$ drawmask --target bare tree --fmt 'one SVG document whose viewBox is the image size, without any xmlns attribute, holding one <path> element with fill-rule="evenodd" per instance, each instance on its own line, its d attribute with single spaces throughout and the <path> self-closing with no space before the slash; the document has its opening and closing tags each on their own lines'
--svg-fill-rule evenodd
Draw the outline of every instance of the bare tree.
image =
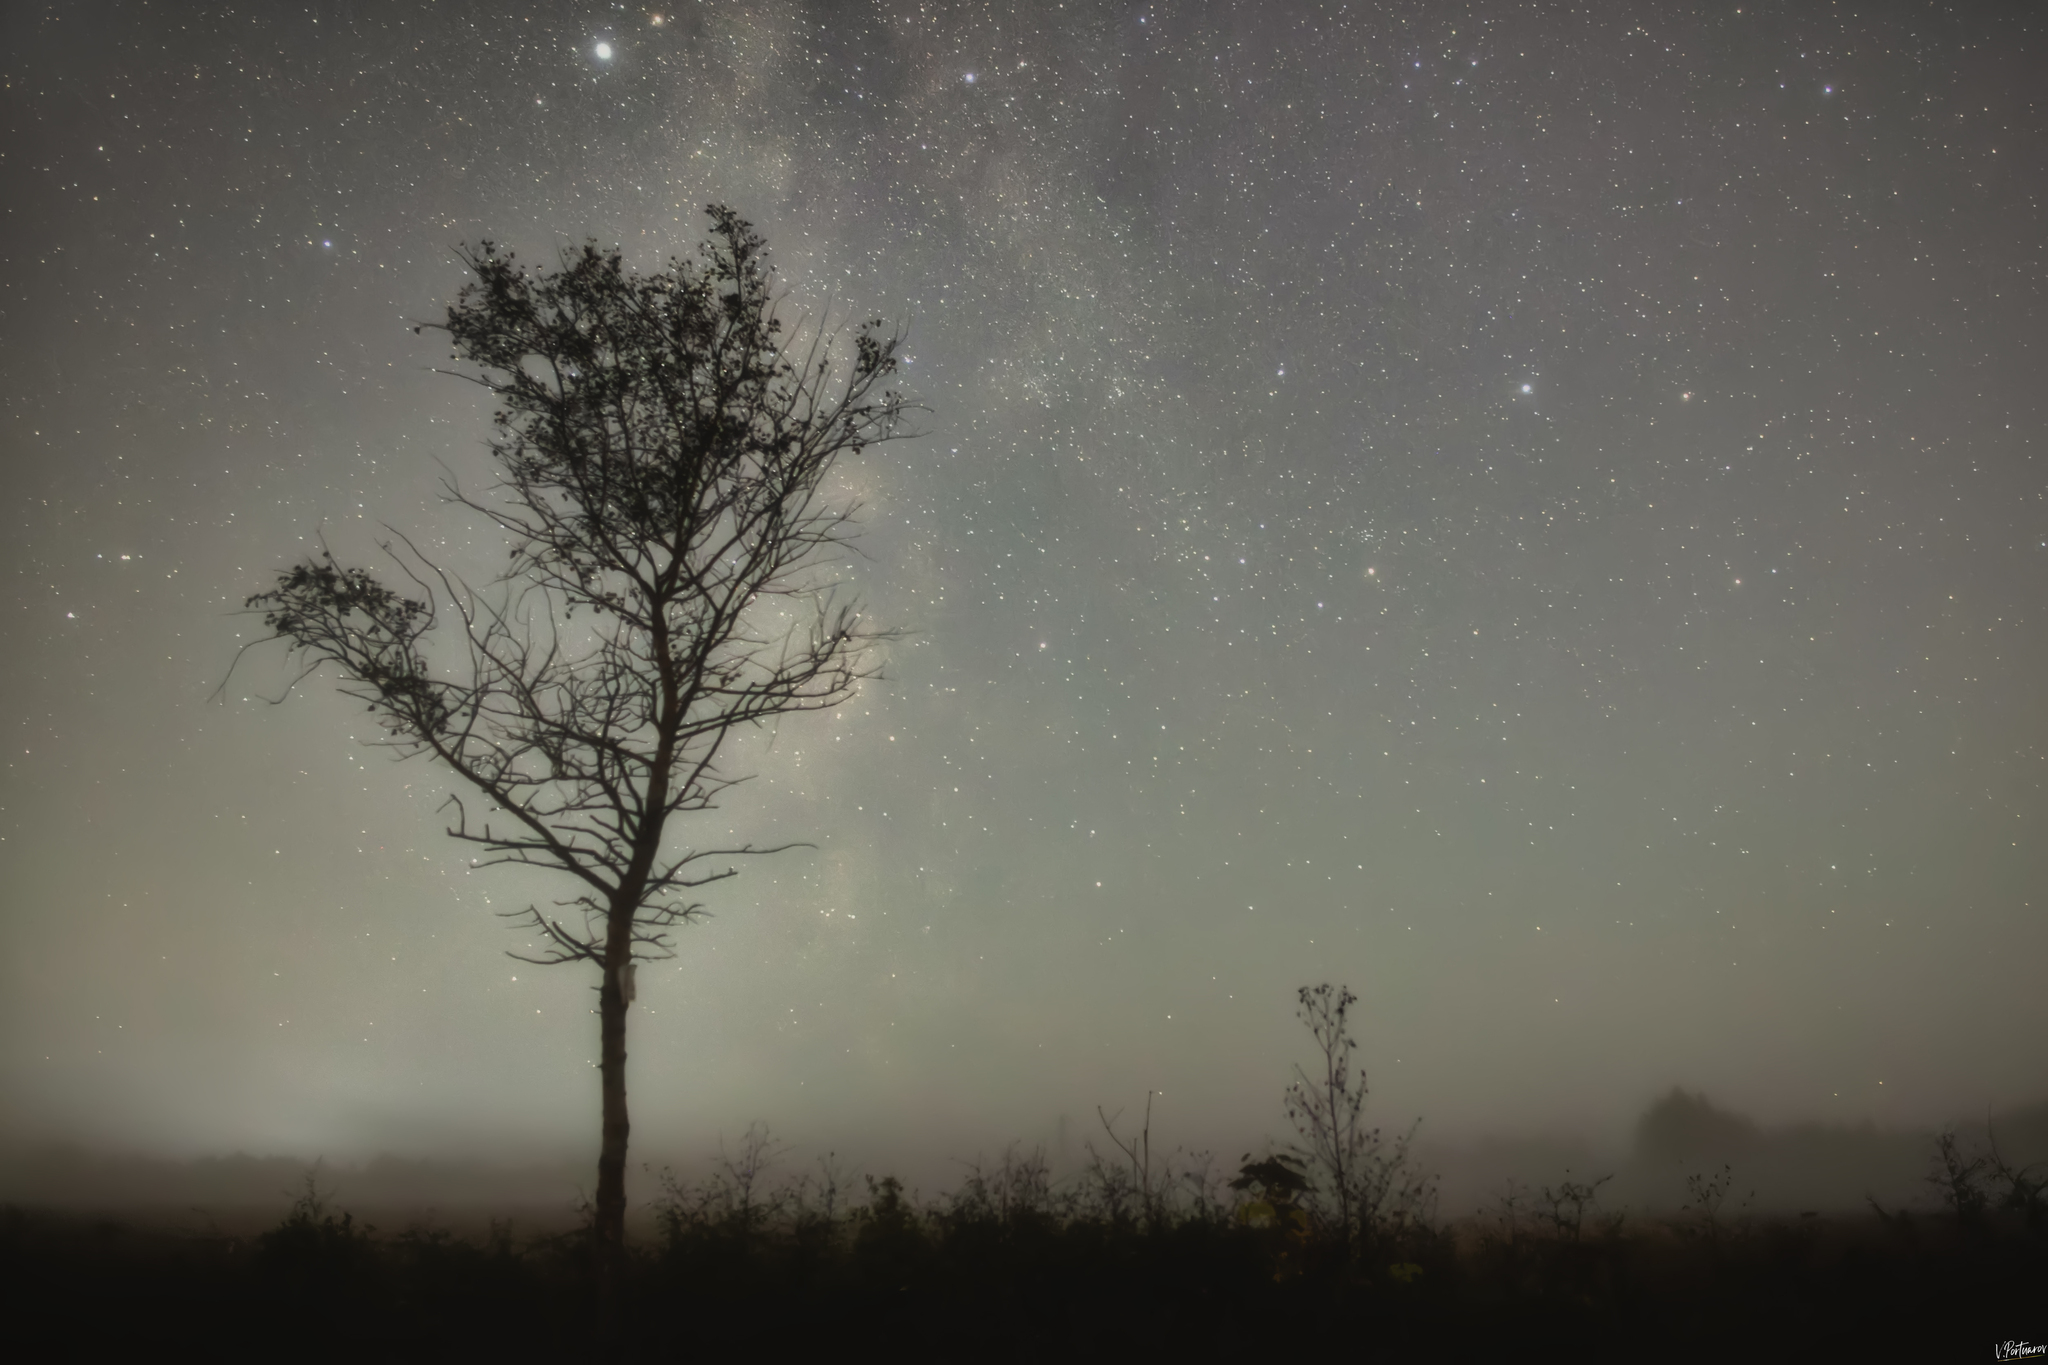
<svg viewBox="0 0 2048 1365">
<path fill-rule="evenodd" d="M 1155 1091 L 1147 1089 L 1144 1115 L 1138 1134 L 1128 1140 L 1119 1135 L 1115 1126 L 1117 1119 L 1106 1115 L 1102 1107 L 1097 1105 L 1098 1118 L 1110 1140 L 1129 1164 L 1128 1185 L 1137 1195 L 1141 1212 L 1148 1228 L 1158 1228 L 1163 1211 L 1161 1193 L 1153 1185 L 1150 1142 L 1150 1118 Z M 1107 1194 L 1113 1187 L 1104 1164 L 1090 1141 L 1085 1147 L 1097 1170 L 1097 1185 Z"/>
<path fill-rule="evenodd" d="M 1436 1180 L 1419 1169 L 1410 1157 L 1415 1128 L 1389 1142 L 1378 1129 L 1365 1126 L 1363 1111 L 1368 1089 L 1363 1071 L 1354 1069 L 1356 1042 L 1349 1031 L 1348 1012 L 1357 999 L 1348 988 L 1326 984 L 1299 987 L 1297 1016 L 1310 1031 L 1323 1060 L 1315 1077 L 1297 1065 L 1286 1095 L 1286 1113 L 1303 1141 L 1297 1152 L 1318 1175 L 1326 1212 L 1347 1246 L 1355 1236 L 1369 1241 L 1384 1233 L 1401 1231 L 1429 1216 Z"/>
<path fill-rule="evenodd" d="M 733 733 L 789 713 L 838 707 L 872 674 L 866 647 L 885 637 L 839 596 L 825 566 L 848 540 L 856 507 L 830 505 L 821 488 L 837 458 L 899 434 L 906 402 L 888 386 L 901 338 L 872 321 L 856 329 L 849 357 L 821 329 L 802 347 L 783 336 L 762 238 L 728 207 L 716 206 L 700 258 L 642 276 L 594 245 L 563 253 L 558 270 L 530 270 L 488 242 L 460 254 L 474 275 L 437 329 L 498 403 L 491 445 L 502 479 L 486 500 L 448 485 L 448 500 L 487 517 L 511 537 L 510 566 L 482 592 L 432 564 L 410 541 L 384 547 L 410 584 L 402 592 L 322 551 L 246 602 L 311 671 L 335 663 L 345 692 L 377 715 L 401 755 L 429 754 L 483 800 L 478 813 L 454 795 L 451 837 L 482 847 L 478 865 L 533 865 L 566 874 L 575 894 L 512 916 L 535 932 L 540 947 L 520 960 L 598 966 L 603 1126 L 594 1222 L 601 1263 L 613 1266 L 623 1245 L 627 1140 L 626 1027 L 636 960 L 673 956 L 672 929 L 703 913 L 694 892 L 735 872 L 720 859 L 777 848 L 677 848 L 675 818 L 709 809 L 737 780 L 720 762 Z"/>
</svg>

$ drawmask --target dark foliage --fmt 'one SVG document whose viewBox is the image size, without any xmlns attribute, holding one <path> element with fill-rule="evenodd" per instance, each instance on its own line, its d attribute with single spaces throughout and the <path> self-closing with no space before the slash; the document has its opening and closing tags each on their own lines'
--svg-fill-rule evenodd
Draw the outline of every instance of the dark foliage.
<svg viewBox="0 0 2048 1365">
<path fill-rule="evenodd" d="M 1486 1215 L 1445 1226 L 1414 1205 L 1372 1203 L 1374 1189 L 1424 1188 L 1419 1176 L 1377 1184 L 1369 1173 L 1393 1156 L 1360 1136 L 1344 1018 L 1349 992 L 1303 992 L 1304 1014 L 1325 1054 L 1322 1094 L 1300 1073 L 1288 1109 L 1335 1143 L 1245 1160 L 1226 1184 L 1201 1153 L 1152 1153 L 1150 1107 L 1133 1137 L 1102 1115 L 1115 1155 L 1056 1180 L 1041 1153 L 1014 1147 L 927 1199 L 892 1176 L 854 1178 L 831 1154 L 791 1174 L 783 1146 L 757 1125 L 698 1183 L 663 1174 L 652 1242 L 596 1263 L 581 1232 L 520 1241 L 498 1224 L 480 1245 L 425 1227 L 382 1238 L 331 1206 L 311 1174 L 279 1226 L 247 1243 L 219 1237 L 160 1237 L 9 1211 L 0 1220 L 0 1282 L 74 1331 L 83 1356 L 193 1344 L 302 1359 L 588 1358 L 593 1320 L 608 1322 L 605 1351 L 640 1359 L 829 1354 L 998 1361 L 1258 1358 L 1332 1352 L 1348 1359 L 1537 1355 L 1574 1359 L 1808 1359 L 1851 1351 L 1887 1358 L 1959 1358 L 2028 1335 L 2048 1260 L 2037 1179 L 1946 1134 L 1934 1145 L 1935 1184 L 1947 1207 L 1935 1215 L 1763 1220 L 1727 1210 L 1733 1167 L 1691 1173 L 1689 1205 L 1672 1219 L 1628 1221 L 1600 1204 L 1607 1177 L 1508 1188 Z M 1365 1200 L 1340 1222 L 1334 1153 L 1358 1154 Z"/>
<path fill-rule="evenodd" d="M 38 1357 L 99 1359 L 201 1346 L 217 1355 L 314 1360 L 589 1359 L 592 1321 L 610 1316 L 609 1350 L 641 1360 L 868 1355 L 989 1361 L 1286 1358 L 1325 1351 L 1348 1359 L 1493 1358 L 1757 1360 L 1968 1358 L 2039 1332 L 2037 1302 L 2048 1264 L 2038 1181 L 1991 1152 L 1981 1161 L 1947 1133 L 1932 1153 L 1946 1209 L 1916 1216 L 1767 1219 L 1725 1213 L 1732 1168 L 1692 1173 L 1692 1203 L 1673 1219 L 1627 1221 L 1600 1205 L 1605 1177 L 1507 1189 L 1489 1213 L 1448 1226 L 1418 1215 L 1368 1235 L 1309 1212 L 1319 1172 L 1291 1152 L 1245 1159 L 1236 1177 L 1222 1183 L 1199 1152 L 1151 1159 L 1149 1114 L 1134 1140 L 1104 1117 L 1118 1156 L 1056 1181 L 1042 1154 L 1016 1148 L 971 1168 L 955 1190 L 926 1199 L 892 1176 L 854 1178 L 829 1154 L 797 1174 L 784 1173 L 785 1148 L 757 1126 L 697 1184 L 665 1174 L 653 1212 L 658 1235 L 600 1272 L 584 1232 L 522 1239 L 500 1224 L 479 1244 L 420 1226 L 383 1237 L 332 1206 L 312 1174 L 278 1226 L 254 1239 L 141 1233 L 111 1223 L 0 1209 L 0 1283 L 64 1337 Z"/>
<path fill-rule="evenodd" d="M 661 1236 L 629 1255 L 622 1284 L 621 1347 L 637 1358 L 668 1359 L 735 1350 L 770 1357 L 831 1350 L 983 1360 L 1252 1357 L 1331 1348 L 1360 1359 L 1564 1352 L 1569 1358 L 1791 1359 L 1879 1349 L 1886 1358 L 1965 1358 L 2030 1333 L 2048 1248 L 2019 1215 L 1991 1209 L 1969 1226 L 1950 1213 L 1921 1215 L 1902 1230 L 1876 1219 L 1739 1220 L 1714 1238 L 1685 1234 L 1683 1221 L 1628 1227 L 1597 1211 L 1597 1181 L 1508 1193 L 1490 1217 L 1411 1238 L 1400 1260 L 1362 1260 L 1328 1233 L 1239 1218 L 1239 1206 L 1184 1198 L 1150 1219 L 1102 1203 L 1098 1181 L 1053 1182 L 1040 1157 L 1012 1151 L 941 1196 L 921 1199 L 891 1177 L 863 1180 L 860 1199 L 830 1160 L 795 1180 L 765 1180 L 773 1150 L 763 1139 L 730 1158 L 701 1186 L 669 1182 L 659 1209 Z M 479 1244 L 419 1227 L 388 1237 L 363 1228 L 308 1189 L 277 1228 L 253 1240 L 141 1233 L 102 1222 L 0 1213 L 0 1273 L 16 1301 L 65 1326 L 66 1342 L 80 1358 L 199 1345 L 233 1357 L 257 1352 L 294 1359 L 581 1359 L 599 1292 L 589 1259 L 563 1238 L 520 1240 L 500 1226 Z M 1247 1202 L 1287 1187 L 1284 1163 L 1244 1191 Z"/>
</svg>

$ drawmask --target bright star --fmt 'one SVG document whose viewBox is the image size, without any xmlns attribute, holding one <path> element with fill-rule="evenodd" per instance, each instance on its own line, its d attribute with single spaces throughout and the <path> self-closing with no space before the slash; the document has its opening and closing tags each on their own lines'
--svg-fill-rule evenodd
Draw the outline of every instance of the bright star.
<svg viewBox="0 0 2048 1365">
<path fill-rule="evenodd" d="M 1533 385 L 1525 383 L 1521 386 L 1520 390 L 1524 395 L 1533 393 Z"/>
<path fill-rule="evenodd" d="M 613 50 L 610 44 L 603 42 L 598 42 L 594 48 L 594 55 L 600 60 L 610 60 L 613 55 Z"/>
</svg>

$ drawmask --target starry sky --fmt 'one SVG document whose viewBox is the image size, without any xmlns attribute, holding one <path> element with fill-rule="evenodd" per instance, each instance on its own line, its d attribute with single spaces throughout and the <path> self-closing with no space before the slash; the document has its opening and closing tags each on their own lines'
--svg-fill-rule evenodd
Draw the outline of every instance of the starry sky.
<svg viewBox="0 0 2048 1365">
<path fill-rule="evenodd" d="M 1230 1150 L 1280 1135 L 1297 985 L 1348 981 L 1378 1117 L 1438 1134 L 1619 1131 L 1674 1082 L 1766 1121 L 1927 1123 L 2042 1094 L 2048 470 L 2043 461 L 2044 19 L 2010 4 L 1017 3 L 195 4 L 70 0 L 0 9 L 0 447 L 8 471 L 0 797 L 0 1134 L 171 1152 L 595 1152 L 592 974 L 517 964 L 500 912 L 560 894 L 541 873 L 478 871 L 442 833 L 443 774 L 365 746 L 371 722 L 317 677 L 274 706 L 293 674 L 239 605 L 323 537 L 343 559 L 372 562 L 392 526 L 460 570 L 503 562 L 496 529 L 439 501 L 442 478 L 488 483 L 487 408 L 412 324 L 438 319 L 464 280 L 455 247 L 489 237 L 537 260 L 592 237 L 650 269 L 704 237 L 706 203 L 730 202 L 767 236 L 791 317 L 899 319 L 922 433 L 841 466 L 833 494 L 865 505 L 848 579 L 902 639 L 855 703 L 748 739 L 742 786 L 686 842 L 810 840 L 716 888 L 674 962 L 643 968 L 631 1039 L 635 1154 L 698 1150 L 758 1119 L 798 1144 L 866 1155 L 1078 1142 L 1095 1113 L 1155 1101 L 1155 1138 Z"/>
</svg>

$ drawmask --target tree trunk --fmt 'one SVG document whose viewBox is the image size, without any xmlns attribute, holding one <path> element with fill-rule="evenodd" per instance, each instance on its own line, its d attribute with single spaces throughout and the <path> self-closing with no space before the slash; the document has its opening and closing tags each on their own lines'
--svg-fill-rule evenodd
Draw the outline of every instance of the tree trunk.
<svg viewBox="0 0 2048 1365">
<path fill-rule="evenodd" d="M 600 1277 L 609 1285 L 621 1269 L 624 1255 L 625 1175 L 629 1128 L 625 1079 L 626 1060 L 627 980 L 627 953 L 614 950 L 606 964 L 600 988 L 602 1120 L 602 1136 L 595 1210 L 595 1246 Z"/>
</svg>

